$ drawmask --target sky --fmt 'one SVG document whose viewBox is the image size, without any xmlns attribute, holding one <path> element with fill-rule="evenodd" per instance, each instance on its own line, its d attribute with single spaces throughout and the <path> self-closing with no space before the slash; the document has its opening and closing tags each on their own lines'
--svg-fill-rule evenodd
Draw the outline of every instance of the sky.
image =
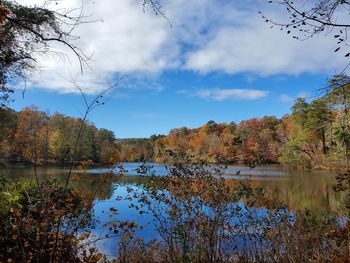
<svg viewBox="0 0 350 263">
<path fill-rule="evenodd" d="M 39 70 L 27 76 L 26 86 L 22 80 L 15 84 L 14 102 L 10 106 L 18 111 L 29 105 L 37 105 L 40 109 L 49 113 L 60 112 L 70 116 L 79 117 L 84 110 L 84 102 L 77 88 L 70 81 L 74 79 L 90 101 L 110 86 L 117 84 L 106 96 L 107 100 L 104 106 L 96 108 L 88 117 L 97 127 L 113 130 L 118 138 L 148 137 L 153 134 L 167 134 L 172 128 L 201 126 L 211 120 L 218 122 L 239 122 L 245 119 L 270 115 L 281 117 L 286 114 L 297 97 L 304 97 L 309 100 L 316 98 L 318 89 L 324 87 L 330 77 L 343 69 L 348 62 L 341 51 L 334 54 L 336 43 L 331 34 L 320 35 L 305 41 L 296 40 L 285 32 L 264 22 L 259 11 L 276 21 L 286 21 L 288 14 L 281 6 L 268 4 L 263 0 L 167 0 L 161 1 L 166 18 L 156 14 L 148 8 L 144 9 L 141 0 L 61 0 L 48 7 L 60 11 L 82 7 L 85 18 L 90 23 L 84 23 L 74 30 L 73 34 L 80 37 L 72 41 L 91 59 L 81 73 L 78 61 L 73 53 L 63 46 L 55 44 L 50 48 L 66 55 L 36 54 Z M 18 2 L 28 5 L 41 4 L 38 0 L 22 0 Z"/>
</svg>

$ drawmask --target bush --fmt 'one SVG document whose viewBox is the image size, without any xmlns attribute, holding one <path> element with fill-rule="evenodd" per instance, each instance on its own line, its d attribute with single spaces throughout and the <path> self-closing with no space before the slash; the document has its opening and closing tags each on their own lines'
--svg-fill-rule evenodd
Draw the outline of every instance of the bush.
<svg viewBox="0 0 350 263">
<path fill-rule="evenodd" d="M 91 203 L 89 199 L 85 198 L 72 190 L 66 190 L 54 181 L 43 183 L 39 185 L 34 185 L 27 183 L 18 183 L 10 184 L 3 181 L 1 186 L 0 201 L 1 207 L 0 218 L 1 222 L 0 229 L 0 261 L 9 262 L 96 262 L 103 256 L 91 247 L 83 247 L 82 242 L 89 237 L 88 230 L 92 223 Z"/>
</svg>

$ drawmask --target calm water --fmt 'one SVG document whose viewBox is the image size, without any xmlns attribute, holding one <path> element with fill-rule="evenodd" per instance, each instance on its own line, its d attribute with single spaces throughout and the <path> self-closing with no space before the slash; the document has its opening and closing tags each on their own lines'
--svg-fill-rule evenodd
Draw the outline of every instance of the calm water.
<svg viewBox="0 0 350 263">
<path fill-rule="evenodd" d="M 225 170 L 224 177 L 229 180 L 245 180 L 246 177 L 250 177 L 253 182 L 254 186 L 263 186 L 273 198 L 286 202 L 292 209 L 308 209 L 316 212 L 320 214 L 328 214 L 337 211 L 344 197 L 338 193 L 333 192 L 332 187 L 335 182 L 335 174 L 331 172 L 319 171 L 300 171 L 289 169 L 274 165 L 252 168 L 241 166 L 230 166 Z M 116 175 L 111 180 L 103 181 L 103 173 L 110 172 L 110 168 L 89 169 L 85 171 L 75 171 L 76 174 L 80 174 L 80 181 L 72 181 L 72 187 L 85 191 L 98 190 L 94 204 L 94 212 L 97 219 L 95 233 L 99 235 L 109 232 L 106 228 L 101 226 L 106 222 L 111 220 L 107 213 L 110 207 L 115 207 L 119 213 L 117 216 L 119 220 L 134 220 L 144 228 L 138 232 L 139 236 L 147 240 L 158 237 L 154 229 L 151 216 L 147 214 L 141 215 L 133 209 L 129 208 L 131 201 L 125 200 L 115 200 L 128 196 L 128 189 L 131 188 L 136 191 L 142 190 L 142 184 L 148 179 L 144 176 L 140 176 L 137 169 L 140 165 L 139 163 L 128 163 L 124 165 L 126 175 L 121 177 Z M 5 170 L 0 170 L 0 174 L 4 175 L 11 180 L 34 180 L 34 174 L 33 168 L 23 167 L 16 167 Z M 50 178 L 57 178 L 58 181 L 63 183 L 67 172 L 65 168 L 38 168 L 38 173 L 41 180 L 46 180 Z M 117 247 L 115 239 L 108 239 L 98 242 L 97 247 L 110 256 L 116 256 Z M 165 166 L 161 164 L 150 164 L 155 174 L 162 176 L 167 175 L 167 170 Z"/>
</svg>

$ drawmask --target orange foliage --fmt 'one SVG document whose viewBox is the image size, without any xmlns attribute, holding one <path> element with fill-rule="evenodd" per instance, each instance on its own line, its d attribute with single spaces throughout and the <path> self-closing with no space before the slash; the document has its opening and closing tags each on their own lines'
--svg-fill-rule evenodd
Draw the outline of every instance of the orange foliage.
<svg viewBox="0 0 350 263">
<path fill-rule="evenodd" d="M 6 7 L 0 4 L 0 25 L 4 24 L 7 18 L 8 13 L 9 15 L 9 10 L 5 8 Z"/>
</svg>

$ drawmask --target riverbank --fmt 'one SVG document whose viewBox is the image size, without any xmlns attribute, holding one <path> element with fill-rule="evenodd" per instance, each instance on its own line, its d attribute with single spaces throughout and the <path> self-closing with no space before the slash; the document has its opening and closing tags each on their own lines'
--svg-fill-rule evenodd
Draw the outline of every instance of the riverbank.
<svg viewBox="0 0 350 263">
<path fill-rule="evenodd" d="M 1 167 L 5 168 L 9 166 L 24 167 L 35 167 L 33 166 L 42 167 L 69 167 L 71 164 L 71 162 L 63 162 L 51 160 L 47 161 L 39 161 L 38 163 L 34 163 L 30 161 L 22 161 L 11 159 L 13 160 L 1 160 L 0 158 L 0 169 Z M 111 166 L 114 164 L 111 162 L 97 163 L 90 161 L 77 161 L 73 163 L 74 167 L 81 165 L 92 167 L 98 167 Z"/>
</svg>

